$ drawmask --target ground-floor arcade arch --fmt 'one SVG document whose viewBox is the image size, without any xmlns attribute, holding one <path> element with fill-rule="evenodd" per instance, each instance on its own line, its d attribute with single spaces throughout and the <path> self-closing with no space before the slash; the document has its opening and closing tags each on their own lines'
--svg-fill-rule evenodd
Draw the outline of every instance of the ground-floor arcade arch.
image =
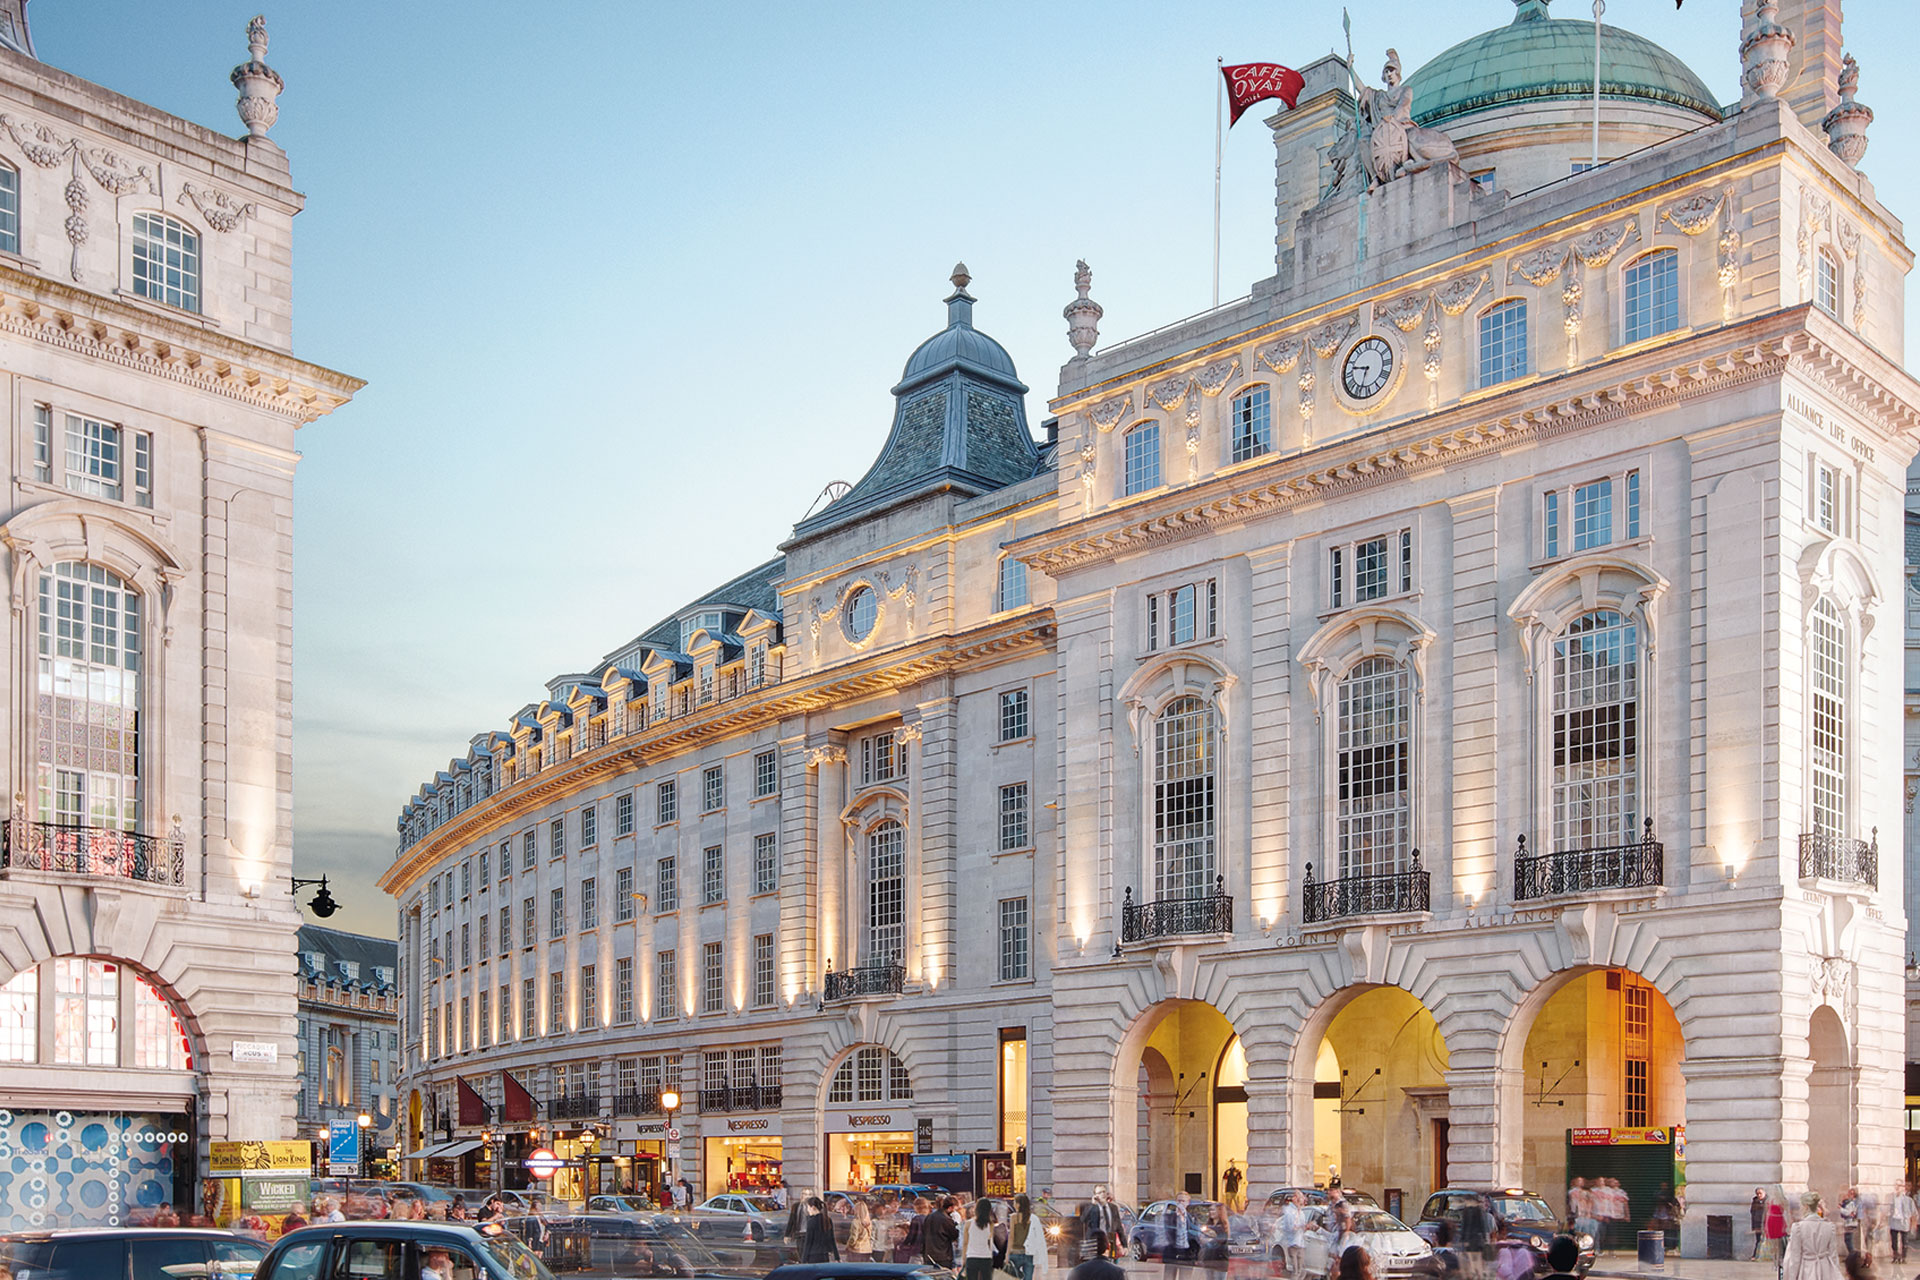
<svg viewBox="0 0 1920 1280">
<path fill-rule="evenodd" d="M 1185 1190 L 1210 1199 L 1222 1194 L 1221 1179 L 1229 1161 L 1241 1172 L 1248 1168 L 1249 1138 L 1246 1053 L 1232 1023 L 1217 1009 L 1202 1000 L 1163 1000 L 1143 1013 L 1126 1039 L 1116 1069 L 1116 1102 L 1132 1094 L 1133 1143 L 1118 1142 L 1120 1156 L 1133 1155 L 1132 1177 L 1116 1169 L 1116 1196 L 1124 1199 L 1130 1192 L 1142 1204 Z M 1115 1121 L 1121 1124 L 1129 1108 L 1116 1104 Z"/>
</svg>

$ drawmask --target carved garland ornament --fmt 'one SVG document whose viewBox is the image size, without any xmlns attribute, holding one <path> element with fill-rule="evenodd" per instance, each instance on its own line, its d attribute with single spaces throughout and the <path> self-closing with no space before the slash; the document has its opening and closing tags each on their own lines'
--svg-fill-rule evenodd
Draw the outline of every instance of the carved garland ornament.
<svg viewBox="0 0 1920 1280">
<path fill-rule="evenodd" d="M 1190 375 L 1180 374 L 1163 380 L 1147 389 L 1146 395 L 1149 400 L 1170 412 L 1176 409 L 1186 397 L 1191 381 Z"/>
<path fill-rule="evenodd" d="M 1437 290 L 1435 296 L 1440 307 L 1449 317 L 1458 317 L 1471 305 L 1482 289 L 1491 283 L 1490 272 L 1484 270 L 1476 276 L 1460 277 Z"/>
<path fill-rule="evenodd" d="M 1670 224 L 1689 237 L 1700 235 L 1712 227 L 1727 197 L 1725 193 L 1703 193 L 1682 199 L 1661 209 L 1658 219 Z"/>
<path fill-rule="evenodd" d="M 1261 349 L 1256 358 L 1275 373 L 1284 374 L 1293 370 L 1305 348 L 1304 342 L 1298 337 L 1291 337 L 1273 343 Z"/>
<path fill-rule="evenodd" d="M 1573 246 L 1574 251 L 1587 267 L 1597 269 L 1608 265 L 1621 248 L 1641 238 L 1638 220 L 1629 219 L 1616 228 L 1602 227 L 1576 240 Z"/>
<path fill-rule="evenodd" d="M 71 176 L 62 193 L 70 211 L 63 225 L 72 248 L 69 271 L 73 283 L 84 284 L 79 251 L 91 236 L 86 216 L 91 201 L 82 174 L 83 169 L 100 187 L 117 197 L 143 190 L 150 195 L 157 192 L 152 171 L 104 147 L 84 147 L 77 138 L 63 138 L 45 124 L 18 120 L 0 113 L 0 125 L 30 163 L 49 170 L 71 156 Z"/>
<path fill-rule="evenodd" d="M 1830 229 L 1831 209 L 1828 201 L 1808 188 L 1803 188 L 1799 224 L 1796 235 L 1797 260 L 1796 274 L 1803 298 L 1811 298 L 1812 264 L 1812 251 L 1815 232 L 1822 229 Z"/>
<path fill-rule="evenodd" d="M 1860 233 L 1852 223 L 1843 219 L 1838 221 L 1838 240 L 1842 251 L 1849 264 L 1849 272 L 1852 277 L 1852 327 L 1858 331 L 1864 326 L 1866 316 L 1865 305 L 1865 280 L 1860 261 Z"/>
<path fill-rule="evenodd" d="M 1425 315 L 1432 299 L 1432 294 L 1419 293 L 1405 296 L 1385 305 L 1380 312 L 1402 333 L 1411 332 Z"/>
<path fill-rule="evenodd" d="M 1238 357 L 1231 357 L 1203 367 L 1196 376 L 1196 380 L 1202 392 L 1209 397 L 1218 396 L 1225 388 L 1241 372 Z"/>
<path fill-rule="evenodd" d="M 1132 404 L 1130 395 L 1123 396 L 1096 404 L 1089 409 L 1089 416 L 1097 429 L 1103 433 L 1112 431 L 1117 424 L 1131 414 Z"/>
<path fill-rule="evenodd" d="M 1558 246 L 1547 246 L 1516 259 L 1512 264 L 1512 272 L 1534 287 L 1546 287 L 1556 280 L 1571 259 L 1571 250 Z"/>
<path fill-rule="evenodd" d="M 1329 359 L 1357 326 L 1358 320 L 1357 312 L 1329 321 L 1313 331 L 1308 340 L 1318 356 Z"/>
<path fill-rule="evenodd" d="M 216 232 L 227 233 L 237 228 L 246 218 L 257 214 L 257 206 L 251 202 L 242 203 L 222 192 L 194 187 L 191 183 L 183 183 L 177 202 L 190 205 L 197 210 L 210 228 Z"/>
</svg>

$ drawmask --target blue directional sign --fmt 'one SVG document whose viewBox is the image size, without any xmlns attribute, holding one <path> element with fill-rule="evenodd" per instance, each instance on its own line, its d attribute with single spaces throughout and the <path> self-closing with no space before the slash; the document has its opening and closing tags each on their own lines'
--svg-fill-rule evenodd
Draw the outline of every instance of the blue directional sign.
<svg viewBox="0 0 1920 1280">
<path fill-rule="evenodd" d="M 357 1173 L 360 1160 L 360 1131 L 355 1119 L 334 1119 L 329 1123 L 329 1172 L 351 1174 Z"/>
</svg>

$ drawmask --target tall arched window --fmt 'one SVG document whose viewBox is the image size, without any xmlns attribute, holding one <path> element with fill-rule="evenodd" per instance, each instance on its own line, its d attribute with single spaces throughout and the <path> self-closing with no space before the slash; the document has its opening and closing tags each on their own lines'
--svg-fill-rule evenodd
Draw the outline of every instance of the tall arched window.
<svg viewBox="0 0 1920 1280">
<path fill-rule="evenodd" d="M 1159 486 L 1161 482 L 1161 454 L 1159 425 L 1154 422 L 1145 422 L 1134 427 L 1125 434 L 1125 458 L 1124 493 L 1130 495 L 1145 492 Z"/>
<path fill-rule="evenodd" d="M 140 814 L 139 778 L 142 639 L 140 597 L 115 574 L 97 565 L 63 561 L 40 575 L 38 591 L 37 720 L 37 787 L 39 820 L 64 825 L 136 830 Z"/>
<path fill-rule="evenodd" d="M 1512 299 L 1489 308 L 1479 317 L 1478 386 L 1486 387 L 1525 376 L 1529 369 L 1527 311 L 1524 300 Z"/>
<path fill-rule="evenodd" d="M 1551 795 L 1554 850 L 1561 851 L 1621 845 L 1638 838 L 1640 741 L 1638 625 L 1618 611 L 1602 608 L 1575 618 L 1554 640 L 1552 658 L 1552 770 Z"/>
<path fill-rule="evenodd" d="M 1625 309 L 1625 342 L 1632 343 L 1677 329 L 1680 323 L 1678 252 L 1670 248 L 1661 248 L 1643 255 L 1628 265 L 1624 273 Z"/>
<path fill-rule="evenodd" d="M 200 240 L 196 233 L 178 220 L 158 213 L 137 213 L 133 217 L 132 252 L 133 292 L 137 296 L 192 312 L 201 310 L 201 265 Z"/>
<path fill-rule="evenodd" d="M 1812 832 L 1823 835 L 1840 836 L 1846 835 L 1848 798 L 1846 781 L 1848 724 L 1847 709 L 1849 644 L 1845 623 L 1832 602 L 1824 598 L 1817 602 L 1810 618 L 1811 692 L 1810 721 L 1811 731 Z"/>
<path fill-rule="evenodd" d="M 863 965 L 900 964 L 904 949 L 904 830 L 896 820 L 888 819 L 871 828 L 867 837 L 867 922 Z"/>
<path fill-rule="evenodd" d="M 1171 701 L 1155 721 L 1153 806 L 1155 899 L 1199 897 L 1215 892 L 1216 858 L 1216 722 L 1213 707 L 1198 697 L 1186 696 Z"/>
<path fill-rule="evenodd" d="M 830 1081 L 828 1104 L 912 1101 L 913 1093 L 909 1074 L 902 1060 L 883 1046 L 867 1045 L 859 1048 L 839 1065 Z"/>
<path fill-rule="evenodd" d="M 1337 778 L 1339 876 L 1384 875 L 1406 869 L 1411 839 L 1411 801 L 1412 691 L 1409 670 L 1404 664 L 1377 657 L 1362 660 L 1339 682 L 1336 774 Z"/>
<path fill-rule="evenodd" d="M 1838 259 L 1832 250 L 1824 247 L 1816 253 L 1815 282 L 1815 303 L 1821 309 L 1838 318 L 1840 293 L 1840 267 Z"/>
</svg>

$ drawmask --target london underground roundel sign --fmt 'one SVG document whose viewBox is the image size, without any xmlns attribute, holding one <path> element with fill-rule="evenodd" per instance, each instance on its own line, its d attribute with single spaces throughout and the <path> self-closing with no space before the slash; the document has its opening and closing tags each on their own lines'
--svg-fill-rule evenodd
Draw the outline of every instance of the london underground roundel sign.
<svg viewBox="0 0 1920 1280">
<path fill-rule="evenodd" d="M 550 1149 L 540 1148 L 532 1152 L 523 1162 L 527 1170 L 536 1177 L 544 1179 L 549 1178 L 564 1165 L 565 1161 Z"/>
</svg>

